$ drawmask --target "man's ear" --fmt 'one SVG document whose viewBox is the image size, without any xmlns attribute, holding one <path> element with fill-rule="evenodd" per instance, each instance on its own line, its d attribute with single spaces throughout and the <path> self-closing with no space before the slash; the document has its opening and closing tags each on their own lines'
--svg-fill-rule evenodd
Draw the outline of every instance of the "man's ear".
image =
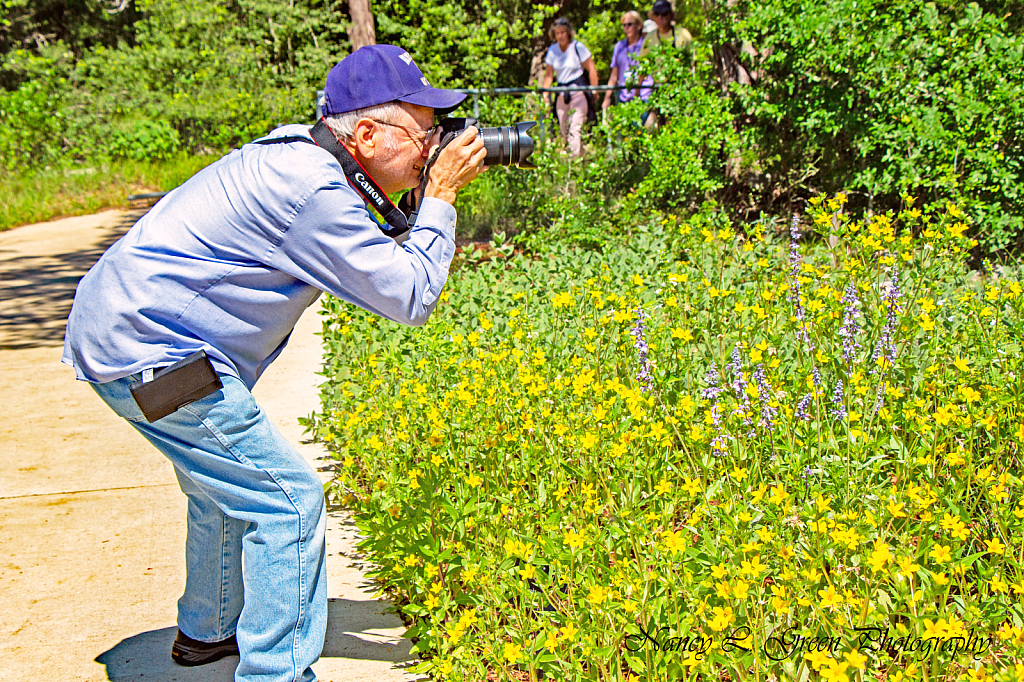
<svg viewBox="0 0 1024 682">
<path fill-rule="evenodd" d="M 373 158 L 376 148 L 375 139 L 376 123 L 368 118 L 360 118 L 356 124 L 352 139 L 354 147 L 360 156 L 368 159 Z"/>
</svg>

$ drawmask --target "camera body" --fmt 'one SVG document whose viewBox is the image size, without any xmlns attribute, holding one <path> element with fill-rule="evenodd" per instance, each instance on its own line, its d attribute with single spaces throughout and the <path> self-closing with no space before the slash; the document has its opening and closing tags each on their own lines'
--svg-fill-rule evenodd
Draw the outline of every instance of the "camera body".
<svg viewBox="0 0 1024 682">
<path fill-rule="evenodd" d="M 470 126 L 476 126 L 484 143 L 486 154 L 484 166 L 515 166 L 519 168 L 537 168 L 528 158 L 534 152 L 534 140 L 526 133 L 537 124 L 533 121 L 521 122 L 513 126 L 491 127 L 481 127 L 475 118 L 445 118 L 440 121 L 441 136 L 440 149 L 442 149 L 454 139 L 457 135 Z"/>
</svg>

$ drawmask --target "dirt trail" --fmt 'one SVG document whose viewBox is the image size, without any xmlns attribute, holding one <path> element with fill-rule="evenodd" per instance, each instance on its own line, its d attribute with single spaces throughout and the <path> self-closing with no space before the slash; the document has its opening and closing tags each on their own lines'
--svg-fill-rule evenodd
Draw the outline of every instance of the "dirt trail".
<svg viewBox="0 0 1024 682">
<path fill-rule="evenodd" d="M 64 681 L 228 682 L 233 679 L 234 657 L 201 668 L 180 668 L 172 663 L 168 653 L 175 634 L 176 601 L 184 584 L 185 497 L 178 490 L 170 463 L 113 413 L 60 360 L 64 326 L 77 282 L 95 260 L 141 216 L 141 212 L 108 211 L 100 214 L 23 227 L 0 234 L 0 658 L 1 680 L 47 679 Z M 326 682 L 413 680 L 408 673 L 410 641 L 400 638 L 404 628 L 385 602 L 374 599 L 354 550 L 355 530 L 346 516 L 332 513 L 328 527 L 329 626 L 323 657 L 313 670 Z M 321 448 L 305 442 L 297 418 L 316 410 L 320 318 L 315 305 L 301 319 L 286 350 L 261 379 L 253 393 L 281 430 L 327 481 Z"/>
</svg>

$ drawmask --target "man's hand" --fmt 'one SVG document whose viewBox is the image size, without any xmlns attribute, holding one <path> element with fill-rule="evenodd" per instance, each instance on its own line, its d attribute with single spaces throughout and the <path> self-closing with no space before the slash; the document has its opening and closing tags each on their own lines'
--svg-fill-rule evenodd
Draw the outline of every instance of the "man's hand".
<svg viewBox="0 0 1024 682">
<path fill-rule="evenodd" d="M 471 126 L 462 132 L 440 152 L 433 166 L 423 196 L 437 198 L 454 205 L 457 192 L 474 179 L 485 169 L 483 164 L 486 153 L 483 141 L 476 127 Z"/>
</svg>

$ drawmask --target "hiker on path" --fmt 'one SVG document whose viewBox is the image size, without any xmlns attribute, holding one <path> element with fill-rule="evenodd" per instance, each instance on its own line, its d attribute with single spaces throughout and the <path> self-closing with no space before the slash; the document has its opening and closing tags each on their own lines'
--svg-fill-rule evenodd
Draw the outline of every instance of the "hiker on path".
<svg viewBox="0 0 1024 682">
<path fill-rule="evenodd" d="M 590 50 L 580 41 L 576 40 L 572 25 L 566 17 L 559 17 L 549 29 L 549 37 L 554 41 L 548 48 L 545 58 L 544 88 L 550 87 L 556 77 L 558 86 L 581 85 L 597 86 L 598 82 L 597 72 Z M 554 93 L 551 97 L 562 135 L 566 137 L 571 155 L 577 157 L 583 155 L 582 136 L 583 125 L 588 121 L 596 121 L 596 108 L 592 93 L 583 91 Z"/>
</svg>

